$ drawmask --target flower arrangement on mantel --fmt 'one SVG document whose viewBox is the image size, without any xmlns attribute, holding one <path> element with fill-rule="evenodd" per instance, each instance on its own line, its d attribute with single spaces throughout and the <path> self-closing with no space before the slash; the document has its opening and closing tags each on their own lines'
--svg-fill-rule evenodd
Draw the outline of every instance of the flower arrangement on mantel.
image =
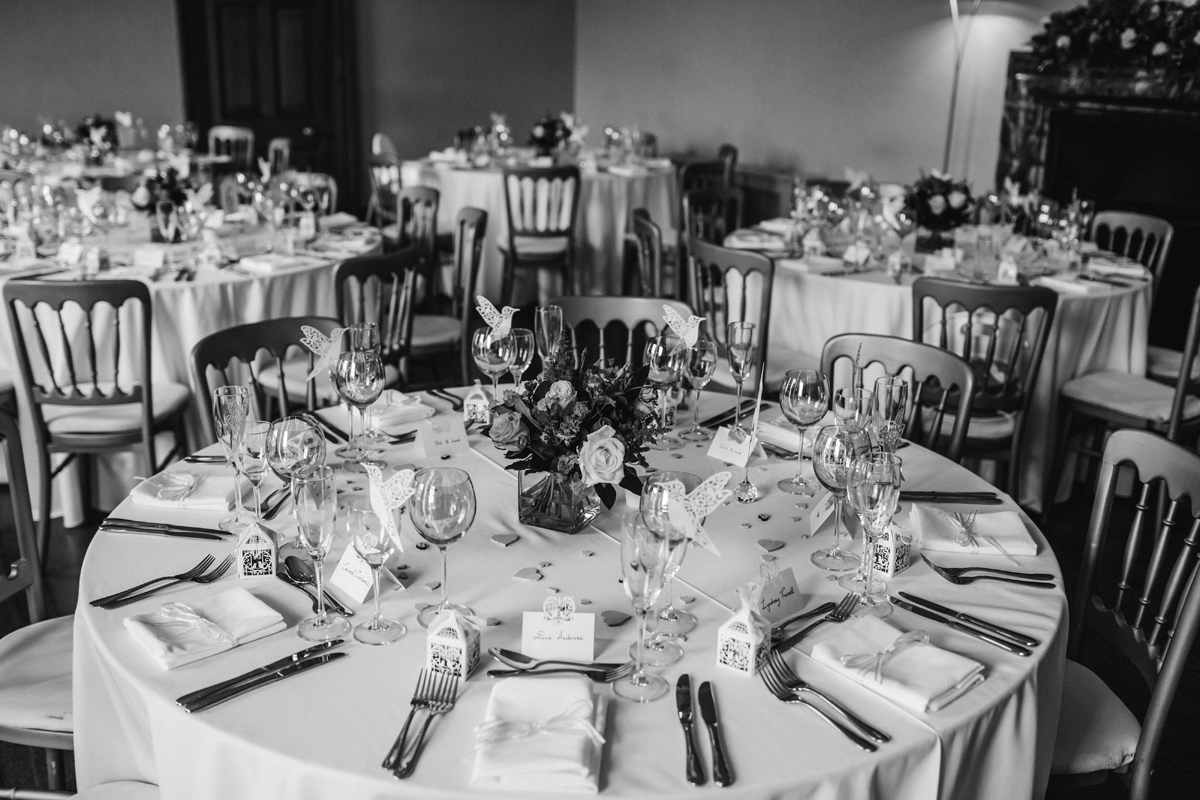
<svg viewBox="0 0 1200 800">
<path fill-rule="evenodd" d="M 1091 0 L 1072 9 L 1052 13 L 1045 21 L 1043 30 L 1031 38 L 1032 51 L 1042 72 L 1068 72 L 1074 69 L 1157 70 L 1192 72 L 1200 68 L 1200 0 Z"/>
</svg>

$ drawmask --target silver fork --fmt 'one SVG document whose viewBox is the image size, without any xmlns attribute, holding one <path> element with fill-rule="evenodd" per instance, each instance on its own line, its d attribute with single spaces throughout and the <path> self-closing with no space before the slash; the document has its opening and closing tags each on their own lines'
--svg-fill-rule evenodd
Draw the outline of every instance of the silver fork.
<svg viewBox="0 0 1200 800">
<path fill-rule="evenodd" d="M 764 668 L 771 670 L 777 680 L 794 693 L 808 693 L 820 698 L 845 718 L 871 740 L 881 744 L 891 741 L 890 735 L 873 727 L 841 704 L 806 682 L 794 673 L 780 653 L 772 651 Z"/>
<path fill-rule="evenodd" d="M 783 640 L 774 650 L 781 652 L 788 650 L 802 640 L 806 634 L 822 623 L 827 622 L 837 623 L 844 622 L 856 608 L 860 600 L 860 596 L 854 593 L 847 593 L 834 610 L 824 617 L 815 621 L 795 634 Z"/>
<path fill-rule="evenodd" d="M 90 601 L 91 606 L 101 607 L 130 595 L 155 583 L 174 580 L 188 580 L 201 574 L 210 567 L 215 560 L 211 554 L 206 556 L 191 569 L 176 575 L 159 577 L 119 592 Z"/>
<path fill-rule="evenodd" d="M 420 756 L 428 729 L 434 717 L 446 713 L 453 708 L 456 701 L 458 688 L 458 677 L 452 677 L 448 684 L 444 682 L 439 682 L 438 689 L 435 697 L 429 703 L 427 716 L 420 730 L 415 744 L 408 754 L 393 771 L 393 775 L 398 779 L 405 779 L 411 775 Z"/>
<path fill-rule="evenodd" d="M 430 703 L 436 695 L 435 687 L 442 681 L 448 680 L 450 676 L 440 673 L 431 673 L 423 668 L 419 675 L 417 685 L 410 703 L 411 707 L 403 727 L 389 752 L 382 763 L 382 767 L 386 769 L 394 769 L 403 751 L 403 745 L 416 712 L 419 708 L 428 709 Z"/>
<path fill-rule="evenodd" d="M 488 677 L 509 677 L 528 676 L 533 677 L 552 674 L 566 673 L 583 675 L 594 681 L 604 683 L 610 683 L 632 674 L 636 665 L 632 662 L 627 662 L 616 667 L 602 670 L 596 669 L 566 668 L 568 667 L 533 670 L 529 669 L 491 670 L 487 672 Z"/>
<path fill-rule="evenodd" d="M 106 609 L 115 609 L 138 601 L 180 583 L 189 582 L 200 584 L 207 584 L 213 582 L 223 576 L 234 562 L 234 557 L 230 555 L 208 573 L 185 579 L 179 579 L 172 582 L 136 595 L 127 596 L 102 606 Z"/>
<path fill-rule="evenodd" d="M 838 721 L 817 706 L 796 696 L 794 692 L 786 687 L 772 670 L 769 661 L 760 671 L 760 676 L 768 689 L 778 700 L 789 704 L 802 705 L 810 709 L 861 749 L 867 752 L 875 752 L 878 748 L 874 743 L 865 738 L 849 727 Z"/>
</svg>

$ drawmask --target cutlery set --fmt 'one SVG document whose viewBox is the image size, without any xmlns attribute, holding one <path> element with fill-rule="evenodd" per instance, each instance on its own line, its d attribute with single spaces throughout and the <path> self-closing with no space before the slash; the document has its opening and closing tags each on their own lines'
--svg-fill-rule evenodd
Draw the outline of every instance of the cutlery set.
<svg viewBox="0 0 1200 800">
<path fill-rule="evenodd" d="M 718 713 L 711 683 L 706 681 L 699 687 L 698 698 L 702 720 L 708 732 L 712 754 L 714 784 L 725 788 L 735 781 L 727 760 L 722 743 Z M 686 673 L 679 677 L 676 686 L 676 701 L 677 713 L 684 732 L 687 754 L 686 774 L 688 783 L 694 786 L 701 786 L 707 781 L 694 739 L 693 724 L 694 719 L 690 675 Z"/>
<path fill-rule="evenodd" d="M 312 603 L 313 612 L 318 613 L 319 609 L 318 600 L 315 593 L 315 577 L 312 573 L 310 565 L 296 556 L 292 555 L 287 557 L 277 566 L 277 576 L 284 582 L 299 589 L 309 597 Z M 323 590 L 326 606 L 337 614 L 348 617 L 353 616 L 354 612 L 345 606 L 327 591 Z"/>
<path fill-rule="evenodd" d="M 458 677 L 443 673 L 432 673 L 424 668 L 420 673 L 411 703 L 411 708 L 401 731 L 382 763 L 382 768 L 391 770 L 395 778 L 404 779 L 412 775 L 424 744 L 425 738 L 433 718 L 451 710 L 456 702 L 458 690 Z M 418 710 L 424 710 L 426 715 L 414 743 L 406 747 L 409 731 Z"/>
<path fill-rule="evenodd" d="M 755 408 L 756 402 L 753 398 L 742 401 L 740 408 L 736 407 L 719 413 L 700 423 L 701 427 L 712 429 L 716 429 L 723 425 L 731 423 L 740 415 L 744 415 Z M 763 411 L 769 410 L 772 404 L 765 402 L 760 405 Z"/>
<path fill-rule="evenodd" d="M 108 517 L 100 525 L 98 530 L 109 532 L 198 539 L 217 541 L 224 541 L 233 535 L 229 532 L 214 528 L 206 528 L 164 523 L 157 523 L 121 518 Z"/>
<path fill-rule="evenodd" d="M 188 582 L 200 584 L 212 583 L 224 575 L 234 563 L 234 556 L 228 556 L 217 566 L 209 570 L 215 560 L 214 556 L 208 555 L 191 569 L 180 574 L 160 577 L 123 591 L 91 601 L 92 606 L 108 609 L 115 609 L 138 601 L 176 585 Z M 156 583 L 163 583 L 163 585 L 146 589 Z"/>
<path fill-rule="evenodd" d="M 1027 647 L 1041 644 L 1036 640 L 1008 629 L 953 610 L 947 607 L 905 592 L 900 592 L 898 596 L 889 596 L 890 602 L 900 608 L 985 642 L 1015 655 L 1026 657 L 1033 653 Z"/>
<path fill-rule="evenodd" d="M 438 388 L 433 388 L 425 390 L 428 395 L 435 399 L 450 403 L 453 411 L 460 412 L 464 409 L 464 400 L 460 397 L 444 389 Z"/>
<path fill-rule="evenodd" d="M 203 710 L 250 691 L 347 656 L 345 652 L 327 652 L 345 641 L 341 639 L 336 639 L 306 648 L 293 654 L 225 681 L 179 697 L 175 702 L 188 713 Z"/>
<path fill-rule="evenodd" d="M 635 666 L 634 662 L 582 662 L 558 660 L 537 660 L 521 653 L 500 648 L 489 648 L 488 653 L 506 665 L 509 669 L 488 670 L 487 677 L 534 677 L 551 674 L 579 674 L 599 683 L 611 683 L 631 674 Z M 541 668 L 548 665 L 553 665 L 546 669 Z"/>
<path fill-rule="evenodd" d="M 898 497 L 902 501 L 929 503 L 979 505 L 1000 505 L 1004 502 L 996 492 L 984 491 L 979 492 L 961 491 L 935 491 L 901 490 Z"/>
</svg>

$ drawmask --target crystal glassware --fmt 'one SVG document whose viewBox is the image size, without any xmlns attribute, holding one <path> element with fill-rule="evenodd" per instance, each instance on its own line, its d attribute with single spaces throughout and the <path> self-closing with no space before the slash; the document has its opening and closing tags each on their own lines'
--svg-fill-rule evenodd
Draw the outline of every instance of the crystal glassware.
<svg viewBox="0 0 1200 800">
<path fill-rule="evenodd" d="M 876 616 L 887 617 L 891 612 L 891 606 L 881 595 L 886 589 L 886 583 L 874 573 L 874 552 L 877 541 L 882 536 L 886 536 L 897 507 L 902 476 L 902 460 L 893 453 L 875 452 L 858 459 L 852 464 L 848 494 L 864 523 L 863 554 L 859 570 L 855 574 L 842 576 L 838 582 L 843 588 L 860 594 L 859 610 Z"/>
<path fill-rule="evenodd" d="M 252 486 L 253 506 L 253 524 L 266 531 L 261 519 L 261 486 L 268 470 L 267 453 L 267 441 L 270 424 L 262 421 L 247 421 L 244 427 L 239 456 L 242 472 Z"/>
<path fill-rule="evenodd" d="M 371 567 L 374 591 L 374 613 L 371 620 L 358 624 L 354 630 L 354 638 L 360 642 L 372 645 L 383 645 L 399 640 L 407 634 L 407 628 L 403 623 L 383 617 L 381 607 L 379 573 L 383 565 L 396 549 L 398 542 L 386 531 L 384 523 L 374 511 L 369 497 L 358 495 L 347 502 L 346 511 L 350 541 L 356 552 Z M 397 515 L 399 511 L 388 511 Z"/>
<path fill-rule="evenodd" d="M 513 339 L 511 333 L 500 337 L 488 325 L 475 330 L 472 337 L 472 354 L 477 367 L 493 381 L 493 403 L 499 402 L 498 387 L 499 377 L 510 370 L 514 356 Z"/>
<path fill-rule="evenodd" d="M 832 407 L 836 424 L 858 427 L 868 432 L 873 424 L 872 412 L 873 404 L 872 393 L 868 390 L 857 388 L 842 388 L 835 391 L 833 396 Z"/>
<path fill-rule="evenodd" d="M 228 385 L 215 388 L 212 392 L 212 409 L 215 433 L 229 465 L 233 468 L 235 477 L 236 499 L 233 513 L 220 521 L 217 526 L 223 530 L 230 531 L 242 528 L 252 523 L 252 519 L 245 514 L 242 502 L 241 480 L 242 476 L 240 455 L 241 443 L 249 413 L 249 390 L 246 386 Z"/>
<path fill-rule="evenodd" d="M 439 467 L 419 471 L 414 478 L 415 491 L 409 503 L 409 514 L 420 536 L 440 550 L 442 561 L 441 597 L 438 604 L 426 607 L 418 616 L 418 623 L 425 628 L 443 610 L 452 609 L 468 615 L 475 613 L 469 608 L 451 603 L 448 596 L 446 547 L 460 539 L 472 525 L 476 514 L 476 498 L 473 485 L 468 474 L 462 469 Z"/>
<path fill-rule="evenodd" d="M 349 352 L 367 352 L 382 356 L 382 345 L 378 323 L 373 322 L 360 322 L 349 325 L 343 334 L 342 341 L 345 350 Z M 388 437 L 379 432 L 375 428 L 374 417 L 374 404 L 366 409 L 364 421 L 364 441 L 378 446 L 387 441 Z M 337 454 L 353 458 L 352 452 L 348 455 L 341 453 L 341 447 Z M 348 444 L 346 448 L 353 448 Z"/>
<path fill-rule="evenodd" d="M 834 521 L 834 542 L 831 548 L 819 550 L 812 554 L 811 559 L 816 566 L 832 571 L 843 571 L 855 568 L 859 563 L 858 557 L 842 550 L 840 546 L 840 535 L 843 505 L 849 484 L 851 468 L 855 460 L 868 454 L 871 449 L 870 437 L 864 429 L 848 425 L 821 427 L 814 445 L 813 460 L 814 470 L 820 483 L 835 496 Z"/>
<path fill-rule="evenodd" d="M 736 384 L 737 390 L 733 433 L 742 437 L 748 436 L 748 432 L 741 426 L 741 407 L 743 384 L 753 370 L 756 350 L 754 340 L 755 323 L 745 322 L 729 322 L 727 328 L 727 354 L 731 374 Z"/>
<path fill-rule="evenodd" d="M 350 630 L 350 624 L 344 617 L 327 612 L 323 587 L 322 567 L 331 545 L 335 528 L 337 501 L 336 485 L 332 468 L 322 465 L 292 477 L 291 486 L 293 501 L 293 512 L 299 531 L 299 542 L 312 560 L 318 606 L 316 616 L 300 622 L 297 632 L 300 637 L 309 641 L 322 642 L 344 637 Z"/>
<path fill-rule="evenodd" d="M 644 351 L 644 360 L 648 370 L 648 380 L 653 384 L 658 401 L 659 421 L 659 432 L 647 446 L 651 449 L 668 451 L 683 448 L 683 442 L 678 438 L 668 433 L 667 406 L 670 387 L 679 380 L 687 352 L 679 338 L 667 335 L 659 335 L 647 341 Z"/>
<path fill-rule="evenodd" d="M 326 443 L 322 432 L 311 418 L 297 415 L 285 417 L 271 422 L 267 432 L 266 454 L 267 462 L 272 472 L 289 486 L 297 475 L 303 475 L 325 465 Z"/>
<path fill-rule="evenodd" d="M 711 435 L 699 425 L 699 409 L 700 397 L 703 389 L 711 379 L 715 371 L 717 363 L 717 348 L 715 343 L 706 339 L 700 339 L 688 352 L 685 365 L 685 374 L 696 395 L 692 427 L 680 435 L 682 439 L 695 442 L 705 441 L 711 439 Z"/>
<path fill-rule="evenodd" d="M 797 472 L 794 478 L 777 482 L 778 489 L 790 494 L 805 495 L 812 494 L 818 486 L 803 476 L 801 467 L 804 459 L 804 444 L 806 431 L 823 418 L 829 407 L 829 378 L 823 371 L 797 369 L 787 371 L 780 392 L 780 406 L 785 416 L 798 430 L 800 443 L 797 461 Z"/>
<path fill-rule="evenodd" d="M 156 203 L 155 208 L 155 222 L 159 233 L 165 242 L 169 243 L 174 242 L 177 230 L 178 221 L 175 204 L 167 199 Z"/>
<path fill-rule="evenodd" d="M 879 449 L 886 453 L 895 453 L 900 443 L 903 433 L 908 404 L 909 385 L 905 379 L 898 376 L 885 376 L 876 380 L 873 393 L 872 412 L 874 426 Z"/>
<path fill-rule="evenodd" d="M 535 314 L 535 335 L 537 351 L 543 362 L 557 351 L 563 330 L 563 313 L 561 307 L 554 305 L 547 305 L 537 307 Z"/>
<path fill-rule="evenodd" d="M 679 481 L 687 493 L 694 491 L 702 481 L 695 474 L 679 471 L 661 471 L 647 478 L 640 500 L 640 509 L 643 520 L 652 534 L 663 539 L 668 547 L 668 559 L 664 569 L 664 586 L 660 600 L 665 597 L 665 601 L 648 622 L 649 634 L 643 653 L 643 662 L 649 666 L 666 666 L 682 659 L 683 651 L 678 643 L 663 640 L 667 637 L 688 634 L 699 625 L 694 615 L 673 607 L 673 582 L 690 545 L 690 539 L 670 521 L 670 498 L 665 486 L 668 482 Z M 636 654 L 631 647 L 631 658 Z"/>
<path fill-rule="evenodd" d="M 613 683 L 613 690 L 618 696 L 640 703 L 649 702 L 663 697 L 670 687 L 661 676 L 645 673 L 642 659 L 648 618 L 663 587 L 664 574 L 668 558 L 666 540 L 653 534 L 648 528 L 640 512 L 631 512 L 624 518 L 621 539 L 621 563 L 624 589 L 639 620 L 639 627 L 634 671 L 630 678 Z"/>
<path fill-rule="evenodd" d="M 382 361 L 378 355 L 370 352 L 345 352 L 340 354 L 333 368 L 334 385 L 340 397 L 359 412 L 360 427 L 365 426 L 365 409 L 380 396 L 385 381 Z M 351 415 L 351 440 L 356 442 L 356 451 L 353 460 L 345 463 L 345 469 L 354 472 L 365 472 L 368 465 L 383 467 L 383 462 L 376 459 L 370 459 L 361 434 L 356 437 L 354 430 L 354 416 Z"/>
<path fill-rule="evenodd" d="M 514 385 L 519 385 L 523 379 L 524 374 L 531 364 L 534 350 L 534 332 L 524 328 L 512 328 L 509 333 L 512 338 L 512 346 L 513 356 L 510 371 L 514 379 Z"/>
</svg>

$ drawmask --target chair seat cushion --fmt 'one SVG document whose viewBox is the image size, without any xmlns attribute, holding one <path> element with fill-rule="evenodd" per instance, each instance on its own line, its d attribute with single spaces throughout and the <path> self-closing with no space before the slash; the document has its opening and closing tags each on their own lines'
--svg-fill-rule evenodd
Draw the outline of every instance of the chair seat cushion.
<svg viewBox="0 0 1200 800">
<path fill-rule="evenodd" d="M 444 315 L 436 315 L 416 314 L 413 319 L 412 348 L 414 353 L 423 349 L 442 348 L 458 343 L 461 333 L 461 321 L 457 318 Z"/>
<path fill-rule="evenodd" d="M 567 237 L 551 237 L 547 238 L 522 236 L 514 236 L 514 242 L 519 257 L 524 259 L 535 258 L 554 258 L 564 255 L 567 249 L 568 241 Z M 507 254 L 508 250 L 507 242 L 500 245 L 501 251 Z"/>
<path fill-rule="evenodd" d="M 309 371 L 308 357 L 304 355 L 296 355 L 284 361 L 283 369 L 286 392 L 289 404 L 298 407 L 306 405 L 307 388 L 305 379 Z M 331 405 L 338 402 L 338 397 L 327 370 L 315 376 L 316 406 L 321 407 Z M 259 382 L 272 398 L 277 395 L 278 388 L 278 376 L 273 364 L 259 373 Z M 399 370 L 394 365 L 384 364 L 385 386 L 393 386 L 399 378 Z"/>
<path fill-rule="evenodd" d="M 764 385 L 764 394 L 777 392 L 781 386 L 787 371 L 794 369 L 811 369 L 818 370 L 822 367 L 820 357 L 784 347 L 770 345 L 767 363 L 767 372 Z M 728 389 L 735 388 L 736 384 L 729 369 L 727 357 L 720 357 L 712 381 L 716 386 Z M 758 387 L 747 382 L 743 387 L 743 393 L 749 393 L 752 398 Z M 756 376 L 751 377 L 756 380 Z"/>
<path fill-rule="evenodd" d="M 1060 714 L 1051 773 L 1065 775 L 1079 775 L 1116 769 L 1132 762 L 1142 727 L 1124 704 L 1095 673 L 1077 662 L 1066 660 Z"/>
<path fill-rule="evenodd" d="M 74 796 L 74 800 L 156 800 L 161 796 L 158 786 L 151 784 L 132 781 L 118 781 L 99 785 L 83 790 Z"/>
<path fill-rule="evenodd" d="M 140 402 L 112 406 L 79 406 L 45 405 L 43 411 L 47 423 L 47 427 L 51 434 L 110 434 L 123 431 L 140 432 L 142 411 Z M 190 397 L 188 386 L 172 382 L 152 383 L 152 396 L 154 408 L 154 424 L 160 425 L 185 407 Z M 102 391 L 111 391 L 111 384 L 106 385 L 101 383 Z"/>
<path fill-rule="evenodd" d="M 967 432 L 967 443 L 974 441 L 992 443 L 1011 439 L 1015 432 L 1016 414 L 1003 412 L 993 413 L 972 413 Z M 952 434 L 956 419 L 951 410 L 944 415 L 942 422 L 941 435 L 946 438 Z M 922 410 L 922 419 L 927 429 L 932 422 L 936 412 L 932 409 L 927 408 Z"/>
<path fill-rule="evenodd" d="M 1153 380 L 1174 385 L 1178 379 L 1181 371 L 1183 356 L 1181 351 L 1163 347 L 1150 345 L 1147 350 L 1148 365 L 1147 370 L 1147 376 Z M 1190 380 L 1200 382 L 1200 357 L 1193 360 L 1190 376 Z"/>
<path fill-rule="evenodd" d="M 26 626 L 0 639 L 0 727 L 73 734 L 72 704 L 72 638 L 73 616 L 64 616 Z"/>
<path fill-rule="evenodd" d="M 1165 424 L 1169 418 L 1174 394 L 1172 387 L 1138 376 L 1126 373 L 1105 371 L 1089 374 L 1068 382 L 1061 390 L 1062 396 L 1085 405 L 1104 408 L 1134 418 Z M 1200 398 L 1190 395 L 1185 399 L 1182 417 L 1187 421 L 1200 415 Z"/>
</svg>

